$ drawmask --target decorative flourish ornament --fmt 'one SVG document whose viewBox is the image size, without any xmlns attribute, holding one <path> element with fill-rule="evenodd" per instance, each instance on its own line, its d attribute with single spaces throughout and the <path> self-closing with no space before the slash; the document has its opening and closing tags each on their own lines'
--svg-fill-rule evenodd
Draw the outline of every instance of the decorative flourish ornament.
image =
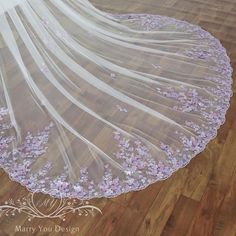
<svg viewBox="0 0 236 236">
<path fill-rule="evenodd" d="M 28 221 L 32 221 L 32 220 L 37 218 L 44 219 L 60 219 L 64 221 L 66 220 L 66 216 L 70 214 L 76 214 L 80 216 L 86 216 L 90 215 L 93 216 L 98 213 L 102 214 L 101 210 L 97 206 L 90 205 L 88 201 L 81 201 L 77 199 L 51 199 L 49 198 L 41 202 L 35 199 L 36 193 L 29 193 L 28 195 L 17 200 L 10 199 L 0 206 L 0 216 L 14 216 L 18 214 L 24 214 L 28 216 Z"/>
</svg>

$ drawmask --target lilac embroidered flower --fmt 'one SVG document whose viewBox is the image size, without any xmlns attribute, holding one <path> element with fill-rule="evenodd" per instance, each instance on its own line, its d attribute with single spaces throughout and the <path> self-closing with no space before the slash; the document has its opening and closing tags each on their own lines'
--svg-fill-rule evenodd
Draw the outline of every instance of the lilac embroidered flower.
<svg viewBox="0 0 236 236">
<path fill-rule="evenodd" d="M 116 105 L 116 106 L 119 111 L 127 113 L 129 111 L 125 108 L 123 108 L 119 105 Z"/>
<path fill-rule="evenodd" d="M 73 187 L 75 191 L 75 193 L 79 194 L 79 193 L 83 192 L 83 187 L 81 185 L 77 184 L 73 186 Z"/>
<path fill-rule="evenodd" d="M 116 79 L 116 74 L 115 73 L 111 73 L 110 75 L 112 80 L 113 78 L 113 80 Z"/>
<path fill-rule="evenodd" d="M 40 67 L 40 71 L 43 73 L 48 73 L 49 71 L 49 70 L 48 66 L 44 63 L 42 63 L 42 65 Z"/>
<path fill-rule="evenodd" d="M 186 55 L 194 59 L 210 59 L 212 55 L 211 55 L 210 51 L 206 50 L 206 48 L 201 48 L 198 46 L 199 47 L 192 48 L 188 50 L 185 50 L 187 51 L 183 54 Z"/>
</svg>

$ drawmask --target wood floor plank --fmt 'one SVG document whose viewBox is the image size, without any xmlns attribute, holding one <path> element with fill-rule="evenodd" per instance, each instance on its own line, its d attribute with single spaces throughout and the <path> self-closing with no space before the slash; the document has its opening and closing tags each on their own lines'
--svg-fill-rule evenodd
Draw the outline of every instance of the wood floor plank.
<svg viewBox="0 0 236 236">
<path fill-rule="evenodd" d="M 187 168 L 186 168 L 179 171 L 172 176 L 173 178 L 166 180 L 166 183 L 158 194 L 156 198 L 145 217 L 141 225 L 136 234 L 137 236 L 148 235 L 146 236 L 153 235 L 160 235 L 166 224 L 173 210 L 175 205 L 177 202 L 185 185 L 188 174 Z"/>
<path fill-rule="evenodd" d="M 226 194 L 223 202 L 216 217 L 215 225 L 213 234 L 216 236 L 220 236 L 224 235 L 231 236 L 235 236 L 236 228 L 236 179 L 236 167 L 234 173 L 232 177 L 232 182 L 228 191 Z"/>
<path fill-rule="evenodd" d="M 223 202 L 225 196 L 221 193 L 215 188 L 210 186 L 211 187 L 207 187 L 205 192 L 202 198 L 199 206 L 194 217 L 191 227 L 189 229 L 188 233 L 186 234 L 187 236 L 204 235 L 213 235 L 215 224 L 216 219 L 219 209 L 219 208 Z"/>
<path fill-rule="evenodd" d="M 199 202 L 191 199 L 182 195 L 181 195 L 179 199 L 176 204 L 174 209 L 168 220 L 162 233 L 162 236 L 177 236 L 181 235 L 182 236 L 186 235 L 188 231 L 188 227 L 190 227 L 192 221 L 195 215 L 195 213 L 199 205 Z"/>
</svg>

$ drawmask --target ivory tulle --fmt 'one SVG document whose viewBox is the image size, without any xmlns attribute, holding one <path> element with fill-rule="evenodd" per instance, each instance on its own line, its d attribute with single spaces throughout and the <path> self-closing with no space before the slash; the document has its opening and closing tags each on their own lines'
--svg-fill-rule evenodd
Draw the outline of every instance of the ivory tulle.
<svg viewBox="0 0 236 236">
<path fill-rule="evenodd" d="M 32 191 L 47 193 L 55 197 L 73 197 L 81 199 L 89 199 L 99 197 L 113 197 L 123 193 L 142 189 L 157 181 L 166 179 L 174 172 L 188 164 L 191 159 L 204 149 L 207 143 L 216 136 L 217 130 L 224 121 L 231 94 L 232 70 L 227 53 L 218 40 L 209 33 L 197 26 L 165 16 L 138 14 L 114 15 L 98 10 L 86 0 L 20 0 L 10 1 L 0 0 L 0 86 L 1 92 L 0 127 L 1 131 L 0 142 L 0 165 L 9 175 L 11 179 L 20 183 Z"/>
</svg>

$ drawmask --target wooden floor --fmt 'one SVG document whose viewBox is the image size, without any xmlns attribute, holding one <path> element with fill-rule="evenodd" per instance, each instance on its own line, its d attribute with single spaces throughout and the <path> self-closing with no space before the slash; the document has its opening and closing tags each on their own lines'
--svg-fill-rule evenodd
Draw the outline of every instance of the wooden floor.
<svg viewBox="0 0 236 236">
<path fill-rule="evenodd" d="M 102 210 L 103 215 L 98 214 L 94 217 L 90 216 L 68 215 L 66 221 L 49 219 L 36 219 L 31 222 L 27 221 L 27 216 L 23 213 L 13 217 L 1 216 L 0 221 L 0 236 L 11 235 L 49 235 L 38 230 L 34 234 L 30 233 L 16 232 L 16 226 L 22 226 L 31 227 L 39 225 L 47 227 L 53 227 L 59 225 L 66 227 L 79 227 L 80 232 L 73 235 L 90 236 L 159 236 L 183 236 L 187 235 L 202 236 L 236 236 L 236 96 L 233 95 L 225 124 L 220 129 L 217 137 L 207 146 L 206 150 L 199 155 L 185 168 L 180 170 L 167 180 L 152 185 L 142 191 L 126 194 L 113 199 L 93 200 L 89 202 Z M 165 15 L 188 21 L 199 25 L 221 40 L 226 48 L 236 72 L 236 0 L 114 0 L 92 0 L 96 7 L 114 13 L 127 13 L 132 12 L 158 14 Z M 10 181 L 4 172 L 0 170 L 0 205 L 10 198 L 16 199 L 27 194 L 26 190 L 18 184 Z M 60 233 L 52 232 L 50 235 L 72 235 L 68 233 Z M 234 95 L 236 90 L 234 82 Z"/>
</svg>

